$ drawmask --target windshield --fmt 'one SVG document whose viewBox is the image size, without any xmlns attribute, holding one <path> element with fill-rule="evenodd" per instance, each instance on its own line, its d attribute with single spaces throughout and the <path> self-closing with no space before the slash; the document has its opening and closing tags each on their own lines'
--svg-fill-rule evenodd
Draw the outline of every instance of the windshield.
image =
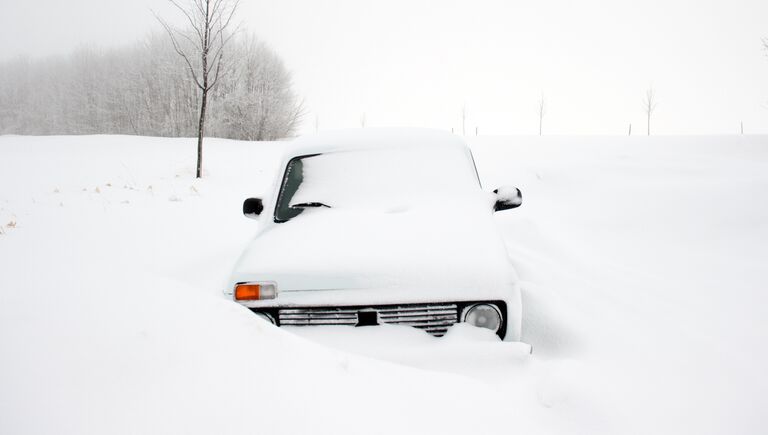
<svg viewBox="0 0 768 435">
<path fill-rule="evenodd" d="M 307 208 L 327 207 L 331 208 L 376 210 L 389 211 L 406 208 L 422 203 L 427 199 L 444 197 L 468 191 L 477 191 L 479 187 L 474 166 L 466 150 L 459 148 L 447 148 L 426 147 L 418 148 L 369 149 L 318 154 L 296 157 L 289 162 L 282 181 L 275 210 L 275 222 L 285 222 L 299 215 Z"/>
</svg>

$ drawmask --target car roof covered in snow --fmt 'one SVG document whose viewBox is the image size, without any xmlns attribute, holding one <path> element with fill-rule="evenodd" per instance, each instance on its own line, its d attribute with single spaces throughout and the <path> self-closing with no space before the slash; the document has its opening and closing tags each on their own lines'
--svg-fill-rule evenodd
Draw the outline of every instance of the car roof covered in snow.
<svg viewBox="0 0 768 435">
<path fill-rule="evenodd" d="M 367 128 L 361 129 L 331 131 L 300 137 L 292 141 L 286 150 L 286 157 L 290 158 L 295 156 L 308 154 L 372 149 L 393 148 L 418 148 L 433 147 L 437 149 L 467 149 L 467 145 L 460 137 L 444 131 L 439 130 L 416 128 Z"/>
</svg>

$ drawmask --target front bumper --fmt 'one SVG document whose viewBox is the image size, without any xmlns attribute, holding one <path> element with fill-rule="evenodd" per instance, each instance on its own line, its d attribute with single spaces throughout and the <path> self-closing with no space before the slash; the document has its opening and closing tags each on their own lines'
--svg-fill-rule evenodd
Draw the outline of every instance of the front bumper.
<svg viewBox="0 0 768 435">
<path fill-rule="evenodd" d="M 304 306 L 273 306 L 251 307 L 252 311 L 265 314 L 272 319 L 277 326 L 366 326 L 382 324 L 391 324 L 411 326 L 422 330 L 436 337 L 444 335 L 451 326 L 464 320 L 462 316 L 465 308 L 478 303 L 494 304 L 502 314 L 502 322 L 496 334 L 503 340 L 507 334 L 508 316 L 507 303 L 501 300 L 472 300 L 463 301 L 432 303 L 417 303 L 373 305 L 367 304 L 335 306 L 322 305 Z"/>
</svg>

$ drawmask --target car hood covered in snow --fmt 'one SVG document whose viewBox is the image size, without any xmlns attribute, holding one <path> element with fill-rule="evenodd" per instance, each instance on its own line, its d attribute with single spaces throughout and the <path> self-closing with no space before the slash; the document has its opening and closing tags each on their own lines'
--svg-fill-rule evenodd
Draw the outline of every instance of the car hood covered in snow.
<svg viewBox="0 0 768 435">
<path fill-rule="evenodd" d="M 358 299 L 363 303 L 432 299 L 465 299 L 493 297 L 502 289 L 508 288 L 517 280 L 497 231 L 490 208 L 491 196 L 478 190 L 476 194 L 462 198 L 462 204 L 440 206 L 438 201 L 416 208 L 407 208 L 386 212 L 357 210 L 311 209 L 288 222 L 272 226 L 257 236 L 246 249 L 236 267 L 229 286 L 230 292 L 236 282 L 251 281 L 275 281 L 280 293 L 312 291 L 325 294 L 345 292 L 344 299 L 351 302 Z"/>
</svg>

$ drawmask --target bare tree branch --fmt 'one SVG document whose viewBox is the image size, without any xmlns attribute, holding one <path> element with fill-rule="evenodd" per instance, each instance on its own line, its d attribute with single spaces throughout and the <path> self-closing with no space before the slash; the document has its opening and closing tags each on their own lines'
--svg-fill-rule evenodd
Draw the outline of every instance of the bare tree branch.
<svg viewBox="0 0 768 435">
<path fill-rule="evenodd" d="M 215 75 L 210 85 L 210 88 L 213 88 L 219 80 L 222 61 L 223 53 L 223 49 L 225 42 L 222 40 L 218 51 L 213 60 L 216 64 L 216 68 Z"/>
<path fill-rule="evenodd" d="M 220 33 L 219 35 L 221 42 L 218 47 L 214 53 L 213 60 L 209 68 L 209 73 L 213 67 L 213 62 L 215 62 L 218 56 L 219 62 L 223 54 L 224 47 L 226 47 L 229 42 L 237 33 L 241 29 L 239 24 L 238 27 L 230 34 L 225 38 Z"/>
<path fill-rule="evenodd" d="M 192 16 L 190 12 L 189 12 L 174 0 L 168 0 L 171 4 L 175 6 L 187 19 L 191 27 L 197 34 L 201 43 L 202 43 L 203 36 L 200 31 L 200 26 L 195 21 Z"/>
<path fill-rule="evenodd" d="M 153 12 L 158 20 L 164 28 L 170 39 L 174 50 L 179 56 L 183 58 L 189 69 L 190 74 L 194 81 L 197 86 L 198 86 L 202 91 L 203 87 L 198 78 L 196 74 L 193 66 L 187 55 L 180 47 L 178 43 L 174 34 L 174 31 L 167 22 L 158 16 Z"/>
<path fill-rule="evenodd" d="M 195 0 L 197 1 L 193 1 L 193 3 L 199 13 L 199 16 L 204 16 L 206 15 L 204 2 L 207 0 Z"/>
</svg>

